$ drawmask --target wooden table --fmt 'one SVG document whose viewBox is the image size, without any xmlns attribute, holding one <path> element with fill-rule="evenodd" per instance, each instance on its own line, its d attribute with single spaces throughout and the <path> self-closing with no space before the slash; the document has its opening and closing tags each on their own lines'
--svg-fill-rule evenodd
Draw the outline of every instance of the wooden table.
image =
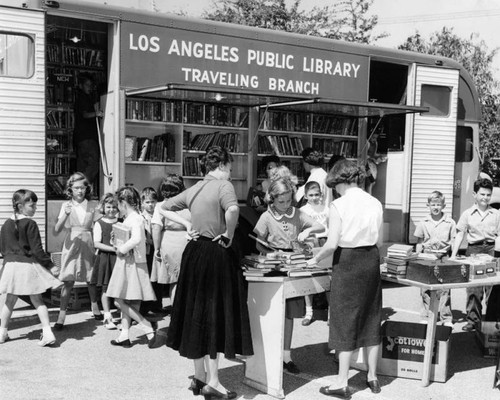
<svg viewBox="0 0 500 400">
<path fill-rule="evenodd" d="M 430 300 L 426 335 L 425 348 L 423 363 L 423 367 L 422 386 L 428 386 L 430 382 L 431 367 L 432 361 L 432 351 L 436 333 L 436 326 L 439 302 L 437 296 L 437 291 L 441 290 L 465 288 L 496 285 L 500 285 L 500 276 L 490 277 L 480 279 L 476 279 L 469 282 L 459 283 L 431 284 L 427 284 L 403 278 L 398 278 L 395 276 L 382 273 L 382 279 L 388 281 L 404 285 L 417 287 L 430 291 Z"/>
<path fill-rule="evenodd" d="M 330 290 L 330 277 L 329 272 L 323 274 L 309 277 L 268 277 L 246 276 L 248 283 L 248 305 L 251 331 L 253 343 L 254 355 L 246 360 L 244 383 L 263 392 L 278 398 L 284 398 L 283 383 L 283 349 L 284 333 L 285 299 L 323 292 Z"/>
</svg>

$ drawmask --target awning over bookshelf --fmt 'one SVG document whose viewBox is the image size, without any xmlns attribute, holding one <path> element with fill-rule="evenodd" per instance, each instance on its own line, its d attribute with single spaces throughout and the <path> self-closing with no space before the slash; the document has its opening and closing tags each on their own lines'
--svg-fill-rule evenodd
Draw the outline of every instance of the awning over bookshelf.
<svg viewBox="0 0 500 400">
<path fill-rule="evenodd" d="M 388 115 L 429 112 L 429 107 L 423 107 L 373 102 L 356 102 L 326 98 L 311 98 L 307 96 L 295 95 L 291 96 L 275 95 L 271 96 L 268 92 L 249 91 L 245 89 L 233 88 L 225 90 L 211 87 L 170 83 L 158 86 L 126 90 L 126 95 L 130 97 L 138 97 L 162 100 L 187 100 L 197 102 L 212 102 L 216 101 L 225 104 L 247 107 L 258 107 L 293 112 L 310 112 L 343 116 L 348 117 L 380 117 Z"/>
</svg>

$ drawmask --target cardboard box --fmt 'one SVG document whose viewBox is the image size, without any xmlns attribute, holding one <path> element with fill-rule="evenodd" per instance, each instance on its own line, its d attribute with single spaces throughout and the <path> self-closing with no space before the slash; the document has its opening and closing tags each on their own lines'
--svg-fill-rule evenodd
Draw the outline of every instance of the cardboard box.
<svg viewBox="0 0 500 400">
<path fill-rule="evenodd" d="M 477 338 L 484 357 L 487 358 L 496 358 L 499 353 L 500 335 L 500 323 L 495 321 L 483 321 L 481 324 L 480 330 L 476 330 L 476 338 Z"/>
<path fill-rule="evenodd" d="M 423 371 L 423 362 L 425 347 L 425 340 L 427 325 L 416 323 L 393 321 L 385 321 L 382 326 L 382 342 L 378 361 L 377 374 L 414 379 L 422 379 Z M 448 361 L 450 350 L 450 338 L 452 330 L 450 327 L 440 326 L 436 326 L 436 341 L 434 347 L 432 360 L 430 380 L 438 382 L 446 382 L 448 374 Z M 366 370 L 365 358 L 356 351 L 351 360 L 351 366 L 359 369 Z"/>
</svg>

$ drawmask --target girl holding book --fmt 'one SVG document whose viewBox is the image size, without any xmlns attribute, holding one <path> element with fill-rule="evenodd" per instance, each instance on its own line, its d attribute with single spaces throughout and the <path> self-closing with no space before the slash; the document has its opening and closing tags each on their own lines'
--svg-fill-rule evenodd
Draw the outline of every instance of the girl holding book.
<svg viewBox="0 0 500 400">
<path fill-rule="evenodd" d="M 54 326 L 54 330 L 63 330 L 69 298 L 75 282 L 90 282 L 94 260 L 94 249 L 91 229 L 93 225 L 95 210 L 89 201 L 92 193 L 92 188 L 86 176 L 79 172 L 75 172 L 68 180 L 66 186 L 66 194 L 69 200 L 63 203 L 55 227 L 56 234 L 61 232 L 65 227 L 68 231 L 63 244 L 61 259 L 61 269 L 58 277 L 64 284 L 61 293 L 60 309 L 57 321 Z M 92 311 L 96 320 L 102 320 L 103 317 L 99 310 L 95 286 L 89 285 L 89 289 Z"/>
<path fill-rule="evenodd" d="M 294 187 L 289 179 L 279 179 L 272 182 L 266 195 L 266 201 L 269 205 L 267 210 L 261 216 L 254 229 L 254 233 L 262 240 L 266 241 L 273 247 L 287 252 L 300 251 L 300 244 L 313 234 L 323 232 L 325 227 L 314 220 L 299 209 L 291 205 L 295 192 Z M 304 314 L 304 297 L 299 297 L 286 300 L 283 367 L 292 373 L 299 373 L 299 370 L 291 358 L 291 346 L 293 330 L 293 318 L 302 318 Z M 265 254 L 269 250 L 258 244 L 258 249 Z"/>
<path fill-rule="evenodd" d="M 111 242 L 111 235 L 112 227 L 118 220 L 117 216 L 118 212 L 117 204 L 115 199 L 113 193 L 106 193 L 102 198 L 99 205 L 99 210 L 103 216 L 94 224 L 93 231 L 94 246 L 97 250 L 97 255 L 92 273 L 90 284 L 102 288 L 101 302 L 103 307 L 104 315 L 104 325 L 106 329 L 116 329 L 116 325 L 113 323 L 110 308 L 110 299 L 106 294 L 107 288 L 113 269 L 116 259 L 116 252 Z"/>
<path fill-rule="evenodd" d="M 36 222 L 32 218 L 36 212 L 37 195 L 30 190 L 20 189 L 15 192 L 12 198 L 12 203 L 14 211 L 12 217 L 5 221 L 0 231 L 0 251 L 4 258 L 4 264 L 0 272 L 0 294 L 7 293 L 0 317 L 1 321 L 0 326 L 0 343 L 6 342 L 9 338 L 7 332 L 10 319 L 18 296 L 29 295 L 31 302 L 36 309 L 42 324 L 42 335 L 37 345 L 44 347 L 54 344 L 56 340 L 49 323 L 49 317 L 47 308 L 42 299 L 42 295 L 47 289 L 61 287 L 61 282 L 54 278 L 49 271 L 53 266 L 50 256 L 43 250 L 39 230 Z"/>
<path fill-rule="evenodd" d="M 152 301 L 156 299 L 149 277 L 146 259 L 146 242 L 144 224 L 144 220 L 139 212 L 141 200 L 138 191 L 132 187 L 122 187 L 116 192 L 115 196 L 120 214 L 124 217 L 123 228 L 130 231 L 130 237 L 122 243 L 114 242 L 117 257 L 106 293 L 107 297 L 115 298 L 115 302 L 122 312 L 121 332 L 117 339 L 110 341 L 113 346 L 130 347 L 129 330 L 133 318 L 137 322 L 139 327 L 144 331 L 148 341 L 148 347 L 153 349 L 155 341 L 155 332 L 150 322 L 140 314 L 139 308 L 142 301 Z"/>
</svg>

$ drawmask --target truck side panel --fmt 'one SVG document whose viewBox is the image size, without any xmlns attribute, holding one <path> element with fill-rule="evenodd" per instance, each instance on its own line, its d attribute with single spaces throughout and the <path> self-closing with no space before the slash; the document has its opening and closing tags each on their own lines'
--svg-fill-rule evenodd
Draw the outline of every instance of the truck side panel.
<svg viewBox="0 0 500 400">
<path fill-rule="evenodd" d="M 45 182 L 46 163 L 45 156 L 46 151 L 45 136 L 45 52 L 44 48 L 45 38 L 44 13 L 39 11 L 5 8 L 0 8 L 0 25 L 4 34 L 13 33 L 26 34 L 34 40 L 34 47 L 34 73 L 31 77 L 23 78 L 0 75 L 0 147 L 2 154 L 0 159 L 0 224 L 12 214 L 13 210 L 11 201 L 13 192 L 20 188 L 27 188 L 34 191 L 38 197 L 37 212 L 34 217 L 39 226 L 43 241 L 45 240 L 46 220 Z"/>
</svg>

